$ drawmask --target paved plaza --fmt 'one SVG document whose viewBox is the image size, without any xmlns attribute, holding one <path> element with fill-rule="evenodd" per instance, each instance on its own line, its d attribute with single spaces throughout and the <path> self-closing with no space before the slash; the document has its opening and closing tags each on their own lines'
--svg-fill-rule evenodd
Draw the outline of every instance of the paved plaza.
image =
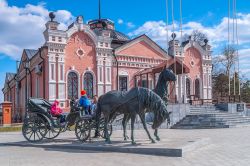
<svg viewBox="0 0 250 166">
<path fill-rule="evenodd" d="M 124 153 L 118 153 L 95 151 L 89 151 L 69 149 L 55 148 L 31 147 L 3 146 L 3 143 L 20 142 L 24 141 L 24 139 L 20 133 L 0 133 L 0 163 L 4 166 L 28 166 L 32 165 L 41 166 L 53 166 L 84 165 L 95 166 L 100 165 L 104 166 L 121 165 L 141 165 L 145 166 L 150 165 L 181 165 L 186 166 L 190 165 L 195 166 L 203 165 L 212 166 L 218 165 L 225 166 L 246 166 L 250 164 L 250 127 L 246 127 L 242 128 L 238 128 L 203 130 L 183 130 L 163 129 L 159 131 L 163 142 L 167 140 L 184 139 L 194 140 L 198 138 L 209 138 L 210 140 L 209 144 L 186 154 L 182 157 L 169 157 L 152 155 L 148 155 Z M 74 140 L 74 133 L 72 132 L 61 134 L 55 142 L 59 142 L 65 138 Z M 136 130 L 135 138 L 145 138 L 146 142 L 146 133 L 142 130 Z M 114 132 L 113 139 L 121 139 L 122 132 L 119 130 Z"/>
</svg>

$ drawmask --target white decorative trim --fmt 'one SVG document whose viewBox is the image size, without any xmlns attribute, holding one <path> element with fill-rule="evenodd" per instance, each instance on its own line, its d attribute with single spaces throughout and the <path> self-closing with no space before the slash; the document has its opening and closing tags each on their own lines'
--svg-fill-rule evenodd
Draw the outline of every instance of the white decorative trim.
<svg viewBox="0 0 250 166">
<path fill-rule="evenodd" d="M 68 39 L 75 33 L 81 31 L 87 34 L 88 34 L 88 35 L 93 41 L 96 47 L 97 45 L 97 43 L 98 39 L 95 33 L 90 29 L 88 25 L 84 24 L 78 24 L 74 23 L 74 24 L 71 28 L 66 31 Z"/>
<path fill-rule="evenodd" d="M 205 51 L 203 49 L 197 42 L 192 41 L 190 42 L 189 43 L 185 45 L 184 50 L 185 53 L 187 49 L 194 47 L 195 48 L 200 52 L 201 56 L 205 54 Z"/>
<path fill-rule="evenodd" d="M 120 91 L 120 76 L 125 77 L 127 77 L 127 91 L 131 90 L 130 89 L 130 86 L 129 81 L 130 83 L 130 78 L 128 72 L 123 70 L 122 70 L 118 72 L 118 88 Z"/>
<path fill-rule="evenodd" d="M 118 75 L 121 76 L 128 76 L 129 75 L 127 71 L 121 70 L 123 71 L 119 71 Z"/>
<path fill-rule="evenodd" d="M 75 54 L 76 52 L 76 54 L 80 59 L 85 56 L 86 52 L 80 47 L 76 50 Z M 80 54 L 80 52 L 81 52 L 81 53 Z"/>
</svg>

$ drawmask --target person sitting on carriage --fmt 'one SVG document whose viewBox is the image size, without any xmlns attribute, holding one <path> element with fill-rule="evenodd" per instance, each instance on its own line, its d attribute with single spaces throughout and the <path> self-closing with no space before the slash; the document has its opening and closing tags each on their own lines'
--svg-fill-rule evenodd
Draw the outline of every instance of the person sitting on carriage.
<svg viewBox="0 0 250 166">
<path fill-rule="evenodd" d="M 51 106 L 50 113 L 53 114 L 51 115 L 60 119 L 60 123 L 64 122 L 65 121 L 63 116 L 62 113 L 63 112 L 61 108 L 59 106 L 59 101 L 55 100 L 53 104 Z"/>
<path fill-rule="evenodd" d="M 81 96 L 79 100 L 78 104 L 83 110 L 81 112 L 81 117 L 84 110 L 85 114 L 85 115 L 89 115 L 91 114 L 91 110 L 90 106 L 91 108 L 91 103 L 87 96 L 86 91 L 84 90 L 81 91 Z"/>
<path fill-rule="evenodd" d="M 95 116 L 96 115 L 96 111 L 98 99 L 98 96 L 96 95 L 94 95 L 93 100 L 91 106 L 91 115 Z"/>
</svg>

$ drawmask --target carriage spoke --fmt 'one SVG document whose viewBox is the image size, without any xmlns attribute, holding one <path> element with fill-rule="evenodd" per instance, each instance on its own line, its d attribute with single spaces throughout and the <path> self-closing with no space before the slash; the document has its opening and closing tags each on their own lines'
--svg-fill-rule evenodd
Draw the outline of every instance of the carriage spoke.
<svg viewBox="0 0 250 166">
<path fill-rule="evenodd" d="M 36 132 L 36 134 L 39 140 L 40 140 L 40 138 L 38 132 Z"/>
<path fill-rule="evenodd" d="M 35 140 L 35 131 L 34 133 L 34 142 Z"/>
<path fill-rule="evenodd" d="M 34 133 L 32 130 L 32 133 L 29 137 L 30 140 L 31 138 L 31 137 Z"/>
<path fill-rule="evenodd" d="M 26 129 L 26 134 L 29 134 L 34 131 L 30 130 L 28 133 Z"/>
</svg>

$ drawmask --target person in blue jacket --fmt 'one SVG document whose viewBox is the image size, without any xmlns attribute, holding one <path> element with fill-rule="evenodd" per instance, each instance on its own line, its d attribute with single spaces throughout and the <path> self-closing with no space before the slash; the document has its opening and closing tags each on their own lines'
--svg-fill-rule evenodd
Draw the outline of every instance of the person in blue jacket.
<svg viewBox="0 0 250 166">
<path fill-rule="evenodd" d="M 91 108 L 90 110 L 91 104 L 91 102 L 88 98 L 85 90 L 82 90 L 81 92 L 81 96 L 79 100 L 79 103 L 78 103 L 80 107 L 82 107 L 85 113 L 85 115 L 90 115 L 91 113 Z"/>
</svg>

